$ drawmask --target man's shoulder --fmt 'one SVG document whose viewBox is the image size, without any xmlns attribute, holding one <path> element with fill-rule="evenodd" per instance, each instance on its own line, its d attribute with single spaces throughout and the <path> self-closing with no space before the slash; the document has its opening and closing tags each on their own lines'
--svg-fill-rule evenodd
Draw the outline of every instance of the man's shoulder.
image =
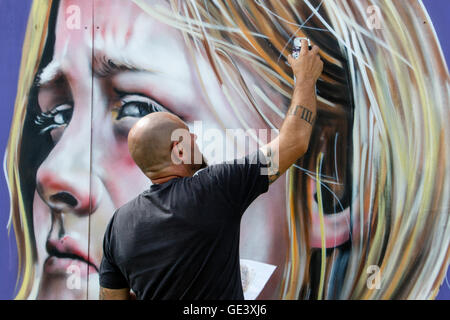
<svg viewBox="0 0 450 320">
<path fill-rule="evenodd" d="M 217 163 L 212 164 L 202 169 L 198 170 L 194 176 L 215 176 L 219 175 L 223 173 L 228 173 L 228 171 L 232 171 L 241 172 L 243 167 L 248 167 L 252 165 L 258 166 L 262 168 L 265 167 L 267 159 L 266 158 L 260 149 L 258 150 L 236 158 L 230 159 Z"/>
<path fill-rule="evenodd" d="M 144 195 L 146 191 L 144 191 L 115 210 L 115 211 L 112 218 L 119 218 L 123 216 L 128 215 L 132 213 L 137 211 L 138 208 L 142 206 L 142 198 Z"/>
</svg>

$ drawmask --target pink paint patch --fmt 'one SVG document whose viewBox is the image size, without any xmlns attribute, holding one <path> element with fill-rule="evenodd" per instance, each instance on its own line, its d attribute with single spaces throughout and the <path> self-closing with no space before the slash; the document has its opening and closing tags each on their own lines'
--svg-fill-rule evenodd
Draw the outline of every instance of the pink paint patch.
<svg viewBox="0 0 450 320">
<path fill-rule="evenodd" d="M 346 208 L 344 211 L 329 215 L 324 215 L 324 222 L 325 244 L 325 248 L 333 248 L 343 244 L 350 239 L 350 208 Z M 312 204 L 312 210 L 310 214 L 312 228 L 310 231 L 309 238 L 310 244 L 312 248 L 322 248 L 322 237 L 319 211 L 317 203 L 313 200 L 311 200 Z M 309 178 L 309 188 L 311 191 L 311 195 L 316 192 L 316 182 L 312 179 Z"/>
</svg>

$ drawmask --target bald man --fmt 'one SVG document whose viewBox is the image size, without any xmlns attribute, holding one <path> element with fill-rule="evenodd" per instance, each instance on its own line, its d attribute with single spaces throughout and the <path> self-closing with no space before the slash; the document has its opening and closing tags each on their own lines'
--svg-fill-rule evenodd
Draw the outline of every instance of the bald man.
<svg viewBox="0 0 450 320">
<path fill-rule="evenodd" d="M 103 245 L 104 254 L 100 268 L 100 299 L 130 299 L 132 290 L 138 299 L 186 299 L 191 300 L 244 299 L 240 275 L 239 246 L 240 221 L 247 207 L 261 194 L 267 191 L 270 185 L 307 151 L 316 113 L 315 84 L 323 69 L 316 45 L 309 51 L 307 43 L 303 41 L 299 59 L 288 58 L 296 78 L 292 102 L 277 138 L 254 153 L 248 155 L 242 159 L 215 165 L 207 166 L 195 142 L 196 136 L 190 132 L 186 124 L 173 114 L 163 112 L 151 113 L 137 122 L 128 134 L 128 145 L 131 156 L 142 171 L 152 182 L 150 188 L 116 211 L 106 229 Z"/>
</svg>

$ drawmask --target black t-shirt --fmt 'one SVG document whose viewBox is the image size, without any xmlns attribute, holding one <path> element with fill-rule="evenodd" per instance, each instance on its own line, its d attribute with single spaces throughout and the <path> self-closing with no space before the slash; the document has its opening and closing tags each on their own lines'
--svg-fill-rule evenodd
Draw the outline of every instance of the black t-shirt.
<svg viewBox="0 0 450 320">
<path fill-rule="evenodd" d="M 255 198 L 268 190 L 268 176 L 260 173 L 265 166 L 265 156 L 259 151 L 238 160 L 210 166 L 201 170 L 191 177 L 175 178 L 163 184 L 155 184 L 115 212 L 107 227 L 103 244 L 104 255 L 100 267 L 100 286 L 111 289 L 131 288 L 139 299 L 244 299 L 240 274 L 239 247 L 240 222 L 243 213 Z"/>
</svg>

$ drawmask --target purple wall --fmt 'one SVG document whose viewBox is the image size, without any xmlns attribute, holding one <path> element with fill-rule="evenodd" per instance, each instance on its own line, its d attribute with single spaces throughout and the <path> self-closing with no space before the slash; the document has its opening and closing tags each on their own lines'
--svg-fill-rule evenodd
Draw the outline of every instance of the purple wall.
<svg viewBox="0 0 450 320">
<path fill-rule="evenodd" d="M 428 11 L 438 36 L 448 65 L 449 65 L 450 61 L 450 46 L 449 42 L 450 36 L 450 23 L 448 17 L 450 10 L 450 1 L 446 0 L 423 0 L 423 2 Z M 436 299 L 443 300 L 450 300 L 450 267 L 447 272 L 447 275 L 445 280 L 441 287 L 440 291 Z"/>
<path fill-rule="evenodd" d="M 0 11 L 1 15 L 0 24 L 0 38 L 2 41 L 2 48 L 0 51 L 0 100 L 2 103 L 0 110 L 1 121 L 0 132 L 0 148 L 3 162 L 4 151 L 6 148 L 13 112 L 13 108 L 17 89 L 18 75 L 20 65 L 22 48 L 31 0 L 22 0 L 18 1 L 10 0 L 4 0 L 0 2 Z M 0 299 L 10 299 L 14 296 L 17 268 L 17 253 L 14 234 L 12 229 L 9 237 L 6 228 L 9 216 L 9 198 L 7 186 L 2 172 L 2 178 L 0 182 L 0 252 L 1 256 L 0 263 Z"/>
</svg>

